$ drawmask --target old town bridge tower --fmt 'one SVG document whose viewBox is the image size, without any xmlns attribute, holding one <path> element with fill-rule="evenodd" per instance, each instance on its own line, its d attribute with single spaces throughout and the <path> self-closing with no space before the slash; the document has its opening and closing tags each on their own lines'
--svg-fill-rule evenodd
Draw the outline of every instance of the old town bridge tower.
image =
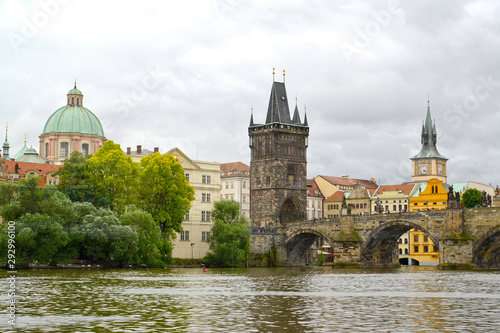
<svg viewBox="0 0 500 333">
<path fill-rule="evenodd" d="M 288 101 L 284 82 L 273 82 L 265 124 L 254 124 L 252 111 L 249 129 L 249 145 L 251 149 L 250 176 L 250 217 L 254 227 L 274 227 L 298 220 L 303 220 L 306 215 L 307 194 L 306 190 L 307 168 L 307 152 L 309 129 L 307 121 L 307 115 L 304 115 L 304 122 L 301 122 L 298 109 L 296 104 L 293 118 L 290 117 Z"/>
</svg>

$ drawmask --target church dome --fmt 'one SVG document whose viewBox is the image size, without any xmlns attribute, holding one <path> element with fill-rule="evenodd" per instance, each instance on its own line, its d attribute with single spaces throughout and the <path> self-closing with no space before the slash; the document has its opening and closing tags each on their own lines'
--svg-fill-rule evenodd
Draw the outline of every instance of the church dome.
<svg viewBox="0 0 500 333">
<path fill-rule="evenodd" d="M 57 110 L 50 116 L 45 125 L 41 136 L 49 134 L 77 134 L 93 136 L 97 136 L 105 138 L 102 126 L 98 118 L 89 110 L 83 106 L 83 95 L 80 90 L 77 89 L 75 83 L 75 87 L 68 92 L 68 100 L 67 105 L 62 107 Z"/>
</svg>

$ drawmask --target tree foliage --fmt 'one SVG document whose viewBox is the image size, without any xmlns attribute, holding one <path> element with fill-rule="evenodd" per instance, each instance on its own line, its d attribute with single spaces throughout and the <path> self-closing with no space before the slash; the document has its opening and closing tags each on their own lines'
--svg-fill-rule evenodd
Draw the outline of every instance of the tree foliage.
<svg viewBox="0 0 500 333">
<path fill-rule="evenodd" d="M 250 226 L 249 222 L 240 212 L 240 208 L 239 203 L 233 200 L 224 200 L 215 203 L 212 212 L 212 216 L 214 223 L 210 233 L 210 248 L 208 253 L 206 259 L 210 265 L 225 267 L 242 267 L 246 262 L 250 253 Z"/>
<path fill-rule="evenodd" d="M 160 225 L 162 230 L 173 235 L 172 231 L 177 232 L 182 232 L 182 224 L 185 215 L 189 210 L 194 199 L 194 189 L 186 179 L 183 167 L 175 158 L 172 154 L 162 154 L 157 152 L 141 159 L 140 184 L 140 194 L 143 209 L 150 213 L 155 221 Z"/>
<path fill-rule="evenodd" d="M 462 196 L 461 201 L 461 206 L 468 208 L 479 206 L 481 203 L 481 193 L 478 189 L 470 188 L 465 191 Z"/>
<path fill-rule="evenodd" d="M 90 180 L 90 175 L 88 171 L 88 167 L 87 160 L 81 152 L 75 151 L 71 153 L 69 158 L 65 159 L 64 165 L 53 175 L 55 176 L 59 176 L 59 182 L 57 186 L 59 190 L 67 195 L 73 202 L 82 202 L 84 201 L 96 203 L 95 189 Z"/>
<path fill-rule="evenodd" d="M 138 164 L 133 162 L 130 156 L 125 155 L 119 145 L 108 139 L 104 144 L 95 154 L 87 160 L 89 177 L 91 182 L 95 189 L 95 195 L 101 202 L 96 206 L 106 207 L 120 214 L 124 211 L 126 206 L 137 203 L 137 189 L 139 185 L 139 168 Z"/>
</svg>

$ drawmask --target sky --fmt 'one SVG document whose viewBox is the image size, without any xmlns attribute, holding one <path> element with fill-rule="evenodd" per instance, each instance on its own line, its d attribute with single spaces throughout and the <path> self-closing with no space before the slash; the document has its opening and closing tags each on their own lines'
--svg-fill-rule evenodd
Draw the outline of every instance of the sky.
<svg viewBox="0 0 500 333">
<path fill-rule="evenodd" d="M 285 69 L 285 83 L 292 112 L 296 102 L 303 118 L 306 109 L 310 130 L 308 154 L 308 178 L 324 175 L 376 180 L 381 184 L 396 184 L 411 180 L 411 158 L 421 150 L 421 127 L 429 104 L 437 129 L 437 148 L 448 160 L 448 183 L 473 181 L 500 186 L 500 60 L 500 3 L 495 1 L 356 1 L 282 0 L 104 1 L 52 0 L 26 1 L 1 0 L 0 7 L 0 135 L 2 140 L 7 122 L 11 156 L 23 147 L 26 134 L 28 144 L 39 150 L 39 137 L 49 116 L 66 103 L 66 95 L 75 82 L 84 95 L 84 105 L 101 120 L 106 138 L 120 144 L 123 150 L 139 145 L 152 150 L 157 146 L 163 153 L 176 146 L 193 159 L 225 163 L 239 161 L 249 164 L 248 129 L 252 108 L 255 123 L 264 123 L 273 79 L 282 82 Z"/>
</svg>

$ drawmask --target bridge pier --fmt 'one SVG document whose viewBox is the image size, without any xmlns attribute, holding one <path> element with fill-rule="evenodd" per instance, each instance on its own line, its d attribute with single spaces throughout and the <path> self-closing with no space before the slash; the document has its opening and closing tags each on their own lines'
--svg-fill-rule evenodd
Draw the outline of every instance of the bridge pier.
<svg viewBox="0 0 500 333">
<path fill-rule="evenodd" d="M 438 269 L 470 269 L 474 268 L 473 259 L 473 253 L 474 237 L 464 231 L 457 233 L 451 230 L 439 239 L 440 257 Z"/>
</svg>

